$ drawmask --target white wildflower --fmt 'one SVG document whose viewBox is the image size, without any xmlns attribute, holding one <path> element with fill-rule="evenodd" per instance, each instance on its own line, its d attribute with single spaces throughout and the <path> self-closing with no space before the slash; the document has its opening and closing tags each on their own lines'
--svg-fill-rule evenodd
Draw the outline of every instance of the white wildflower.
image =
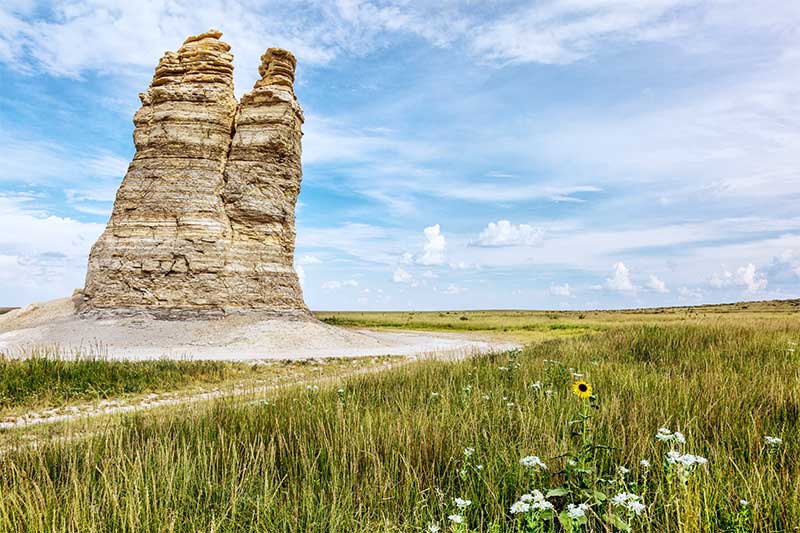
<svg viewBox="0 0 800 533">
<path fill-rule="evenodd" d="M 620 492 L 611 499 L 611 503 L 615 506 L 619 507 L 623 507 L 638 515 L 645 510 L 646 506 L 641 501 L 641 497 L 635 494 L 626 492 Z"/>
<path fill-rule="evenodd" d="M 448 516 L 448 520 L 456 524 L 462 524 L 464 520 L 462 516 L 458 514 L 452 514 Z"/>
<path fill-rule="evenodd" d="M 469 500 L 458 498 L 454 498 L 454 500 L 453 500 L 455 504 L 458 509 L 466 509 L 472 502 Z"/>
<path fill-rule="evenodd" d="M 475 466 L 476 470 L 481 471 L 483 470 L 484 466 L 481 464 L 479 464 Z"/>
<path fill-rule="evenodd" d="M 646 506 L 642 503 L 638 501 L 633 501 L 628 504 L 628 509 L 635 513 L 636 515 L 640 515 L 646 508 Z"/>
<path fill-rule="evenodd" d="M 616 494 L 611 500 L 611 503 L 616 506 L 621 506 L 626 504 L 629 498 L 629 494 L 625 492 Z"/>
<path fill-rule="evenodd" d="M 618 473 L 622 475 L 623 476 L 624 476 L 631 472 L 630 471 L 627 467 L 623 466 L 619 466 L 621 467 L 618 467 Z"/>
<path fill-rule="evenodd" d="M 441 530 L 440 526 L 436 523 L 432 523 L 428 525 L 427 530 L 430 533 L 439 533 Z"/>
<path fill-rule="evenodd" d="M 511 505 L 510 510 L 511 514 L 527 513 L 530 509 L 530 504 L 522 501 L 518 501 Z"/>
<path fill-rule="evenodd" d="M 739 501 L 740 506 L 745 507 L 746 507 L 749 505 L 749 501 L 744 499 L 743 499 Z"/>
<path fill-rule="evenodd" d="M 469 457 L 474 454 L 475 450 L 475 449 L 471 447 L 466 447 L 463 452 L 464 456 L 468 458 Z"/>
<path fill-rule="evenodd" d="M 520 465 L 531 468 L 539 468 L 543 470 L 547 469 L 546 463 L 545 465 L 538 456 L 525 456 L 520 461 Z"/>
<path fill-rule="evenodd" d="M 578 373 L 576 372 L 572 374 L 575 379 L 580 379 L 584 377 L 584 374 L 582 373 Z"/>
<path fill-rule="evenodd" d="M 656 434 L 656 438 L 661 441 L 668 441 L 672 440 L 672 432 L 667 428 L 662 427 L 660 428 L 659 428 Z"/>
<path fill-rule="evenodd" d="M 532 508 L 535 509 L 545 511 L 549 511 L 554 509 L 554 508 L 553 504 L 545 500 L 543 501 L 538 501 L 532 504 Z"/>
<path fill-rule="evenodd" d="M 640 465 L 645 469 L 649 469 L 650 467 L 651 466 L 649 461 L 645 459 L 643 459 L 640 461 Z"/>
<path fill-rule="evenodd" d="M 764 439 L 765 443 L 771 446 L 777 446 L 781 445 L 783 442 L 782 438 L 766 435 L 765 434 Z"/>
<path fill-rule="evenodd" d="M 542 388 L 542 384 L 541 381 L 536 381 L 530 386 L 533 388 L 538 390 Z"/>
<path fill-rule="evenodd" d="M 684 435 L 680 431 L 675 431 L 674 433 L 667 428 L 662 427 L 658 429 L 656 434 L 656 438 L 663 442 L 675 442 L 679 444 L 685 444 L 686 440 Z"/>
<path fill-rule="evenodd" d="M 589 508 L 589 505 L 582 503 L 578 505 L 573 504 L 569 503 L 566 508 L 568 517 L 573 520 L 577 520 L 585 516 L 586 512 Z"/>
</svg>

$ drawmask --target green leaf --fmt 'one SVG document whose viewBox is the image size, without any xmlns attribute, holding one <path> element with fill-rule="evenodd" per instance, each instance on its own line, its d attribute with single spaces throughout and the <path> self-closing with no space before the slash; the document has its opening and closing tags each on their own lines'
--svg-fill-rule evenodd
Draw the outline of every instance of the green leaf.
<svg viewBox="0 0 800 533">
<path fill-rule="evenodd" d="M 564 510 L 558 515 L 558 519 L 561 525 L 567 533 L 571 533 L 573 530 L 573 525 L 572 521 L 569 517 L 566 510 Z"/>
<path fill-rule="evenodd" d="M 550 490 L 547 492 L 545 497 L 549 499 L 550 498 L 563 496 L 569 494 L 569 490 L 567 488 L 563 487 L 558 487 L 560 488 L 555 488 Z"/>
<path fill-rule="evenodd" d="M 628 532 L 632 532 L 632 526 L 621 519 L 619 516 L 611 514 L 604 514 L 603 517 L 604 521 L 612 524 L 616 528 L 622 531 Z"/>
</svg>

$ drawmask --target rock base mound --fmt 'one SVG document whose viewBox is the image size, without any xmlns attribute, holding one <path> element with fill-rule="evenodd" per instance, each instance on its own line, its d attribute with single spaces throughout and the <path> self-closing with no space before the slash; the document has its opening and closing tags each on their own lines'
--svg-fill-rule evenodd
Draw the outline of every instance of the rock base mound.
<svg viewBox="0 0 800 533">
<path fill-rule="evenodd" d="M 0 315 L 0 353 L 10 357 L 25 357 L 37 353 L 69 357 L 90 356 L 137 360 L 166 358 L 253 361 L 264 359 L 300 359 L 394 355 L 462 357 L 477 353 L 514 348 L 516 344 L 492 342 L 461 334 L 419 332 L 380 332 L 364 330 L 349 330 L 328 325 L 312 319 L 295 319 L 250 313 L 226 315 L 215 319 L 203 318 L 185 319 L 177 323 L 139 313 L 133 316 L 110 315 L 104 318 L 85 318 L 76 312 L 81 299 L 79 294 L 76 298 L 66 298 L 29 306 Z"/>
</svg>

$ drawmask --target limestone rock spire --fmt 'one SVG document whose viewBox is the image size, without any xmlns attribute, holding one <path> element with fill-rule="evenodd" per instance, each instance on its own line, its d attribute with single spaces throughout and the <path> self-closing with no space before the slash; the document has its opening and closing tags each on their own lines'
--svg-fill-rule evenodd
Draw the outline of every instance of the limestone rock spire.
<svg viewBox="0 0 800 533">
<path fill-rule="evenodd" d="M 224 173 L 225 186 L 222 195 L 235 236 L 231 248 L 231 254 L 243 258 L 241 266 L 270 274 L 245 279 L 248 291 L 266 298 L 278 298 L 282 305 L 293 307 L 302 304 L 302 294 L 293 265 L 295 241 L 295 207 L 302 179 L 301 156 L 301 143 L 303 115 L 293 91 L 294 70 L 296 62 L 294 56 L 286 50 L 271 48 L 263 55 L 259 73 L 263 76 L 256 83 L 252 91 L 243 96 L 235 120 L 235 131 Z"/>
<path fill-rule="evenodd" d="M 84 312 L 103 311 L 117 312 L 145 311 L 158 316 L 182 316 L 187 313 L 210 314 L 242 310 L 259 310 L 279 314 L 305 317 L 308 313 L 293 265 L 295 206 L 301 179 L 300 143 L 303 114 L 292 89 L 296 60 L 288 50 L 270 49 L 262 56 L 261 78 L 238 106 L 233 94 L 233 58 L 219 31 L 211 30 L 188 38 L 177 52 L 166 52 L 159 62 L 148 91 L 139 95 L 143 105 L 134 117 L 136 154 L 119 189 L 108 226 L 90 253 L 86 282 Z"/>
</svg>

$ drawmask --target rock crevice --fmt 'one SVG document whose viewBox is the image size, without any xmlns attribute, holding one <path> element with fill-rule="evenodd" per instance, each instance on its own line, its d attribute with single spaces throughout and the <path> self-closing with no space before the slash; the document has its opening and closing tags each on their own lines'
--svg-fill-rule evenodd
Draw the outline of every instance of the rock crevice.
<svg viewBox="0 0 800 533">
<path fill-rule="evenodd" d="M 238 103 L 233 94 L 233 59 L 229 45 L 219 39 L 222 33 L 212 30 L 187 39 L 177 52 L 166 52 L 159 62 L 149 89 L 140 95 L 142 106 L 133 118 L 136 153 L 119 188 L 109 224 L 90 252 L 82 314 L 147 314 L 169 318 L 225 314 L 255 310 L 283 316 L 309 316 L 293 264 L 295 236 L 295 208 L 302 178 L 301 145 L 303 114 L 293 90 L 296 61 L 291 52 L 270 47 L 262 57 L 259 81 Z"/>
</svg>

